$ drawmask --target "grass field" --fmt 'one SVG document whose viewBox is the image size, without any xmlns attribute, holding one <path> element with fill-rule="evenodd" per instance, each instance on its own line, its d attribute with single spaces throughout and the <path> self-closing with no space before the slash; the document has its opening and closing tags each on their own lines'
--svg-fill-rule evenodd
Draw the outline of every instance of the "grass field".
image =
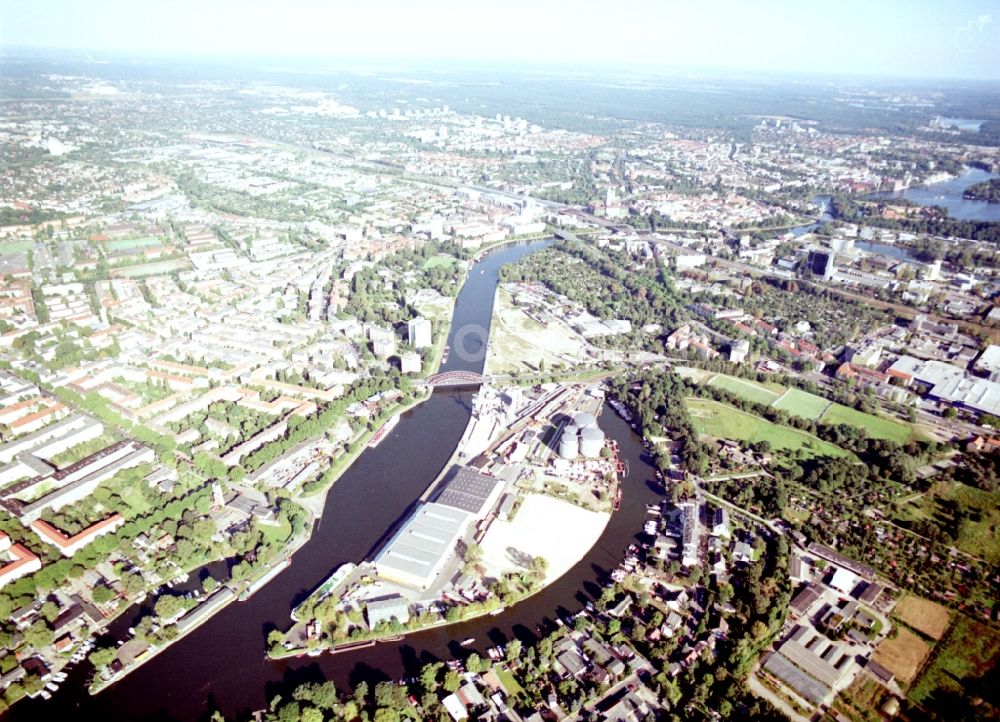
<svg viewBox="0 0 1000 722">
<path fill-rule="evenodd" d="M 438 254 L 426 260 L 423 265 L 423 270 L 428 270 L 439 267 L 448 268 L 455 264 L 456 259 L 452 256 L 447 254 Z"/>
<path fill-rule="evenodd" d="M 835 710 L 858 722 L 882 722 L 883 718 L 879 711 L 884 700 L 890 693 L 870 675 L 861 674 L 856 677 L 849 687 L 837 696 L 833 706 Z M 823 721 L 833 718 L 827 715 Z"/>
<path fill-rule="evenodd" d="M 510 696 L 515 696 L 519 694 L 523 691 L 522 687 L 518 684 L 512 673 L 506 668 L 501 666 L 497 666 L 493 668 L 498 677 L 508 692 Z"/>
<path fill-rule="evenodd" d="M 897 604 L 892 615 L 919 632 L 935 640 L 940 640 L 947 629 L 950 622 L 950 611 L 945 607 L 932 601 L 907 593 Z"/>
<path fill-rule="evenodd" d="M 189 266 L 187 259 L 173 259 L 169 260 L 125 267 L 112 270 L 111 276 L 138 277 L 150 275 L 159 275 L 168 274 L 180 270 L 186 270 Z"/>
<path fill-rule="evenodd" d="M 966 704 L 977 697 L 983 700 L 974 714 L 978 719 L 996 719 L 998 715 L 996 689 L 990 678 L 1000 660 L 1000 633 L 995 629 L 960 614 L 944 640 L 940 642 L 933 658 L 919 679 L 909 691 L 909 696 L 917 703 L 936 710 L 945 718 L 951 717 L 948 711 L 957 698 Z"/>
<path fill-rule="evenodd" d="M 720 374 L 695 367 L 690 367 L 678 366 L 673 368 L 677 375 L 683 378 L 689 379 L 696 383 L 706 383 L 718 376 L 725 376 Z"/>
<path fill-rule="evenodd" d="M 275 544 L 281 544 L 287 540 L 291 533 L 291 525 L 287 520 L 283 520 L 279 525 L 261 525 L 261 532 L 264 539 L 269 542 Z"/>
<path fill-rule="evenodd" d="M 869 437 L 874 438 L 886 439 L 900 443 L 904 443 L 910 439 L 913 434 L 912 428 L 900 422 L 880 416 L 864 413 L 839 404 L 832 404 L 825 414 L 821 417 L 820 422 L 831 424 L 842 424 L 867 429 Z"/>
<path fill-rule="evenodd" d="M 125 249 L 145 247 L 161 245 L 163 241 L 153 237 L 145 237 L 134 239 L 121 239 L 106 241 L 107 248 L 112 251 L 117 251 Z"/>
<path fill-rule="evenodd" d="M 0 256 L 7 255 L 12 255 L 25 252 L 32 249 L 34 245 L 34 241 L 28 240 L 20 241 L 0 243 Z"/>
<path fill-rule="evenodd" d="M 719 374 L 710 380 L 709 385 L 721 388 L 741 397 L 760 404 L 770 405 L 777 401 L 781 394 L 754 382 L 723 374 Z"/>
<path fill-rule="evenodd" d="M 874 660 L 894 673 L 897 679 L 904 687 L 912 682 L 931 649 L 930 644 L 924 640 L 917 634 L 902 626 L 896 626 L 896 636 L 884 639 L 877 648 L 874 654 Z"/>
<path fill-rule="evenodd" d="M 796 451 L 800 450 L 808 456 L 815 457 L 844 457 L 850 455 L 846 451 L 806 433 L 780 425 L 773 424 L 759 417 L 743 412 L 733 407 L 710 400 L 697 398 L 686 398 L 685 402 L 688 408 L 693 425 L 698 432 L 708 436 L 750 442 L 769 441 L 773 450 Z"/>
<path fill-rule="evenodd" d="M 992 563 L 1000 562 L 1000 492 L 989 492 L 956 482 L 938 482 L 925 494 L 904 504 L 896 505 L 896 516 L 901 522 L 923 520 L 934 522 L 945 531 L 945 536 L 954 539 L 954 544 L 958 549 Z"/>
<path fill-rule="evenodd" d="M 788 388 L 786 392 L 771 405 L 775 408 L 786 411 L 795 416 L 812 420 L 819 419 L 830 405 L 830 401 L 819 396 L 794 388 Z"/>
</svg>

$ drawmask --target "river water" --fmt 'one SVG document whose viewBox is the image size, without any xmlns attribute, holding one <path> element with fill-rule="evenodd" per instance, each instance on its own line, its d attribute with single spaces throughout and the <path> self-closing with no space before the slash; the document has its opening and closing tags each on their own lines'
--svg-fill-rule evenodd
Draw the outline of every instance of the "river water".
<svg viewBox="0 0 1000 722">
<path fill-rule="evenodd" d="M 909 188 L 895 193 L 885 192 L 871 194 L 870 198 L 902 198 L 924 206 L 941 206 L 946 208 L 950 217 L 959 220 L 1000 222 L 1000 204 L 985 201 L 964 199 L 963 194 L 968 187 L 992 178 L 1000 178 L 1000 174 L 990 173 L 978 168 L 968 168 L 966 172 L 957 178 L 923 187 Z"/>
<path fill-rule="evenodd" d="M 440 389 L 424 403 L 404 414 L 398 426 L 378 447 L 366 450 L 330 490 L 321 520 L 310 541 L 295 554 L 291 566 L 245 602 L 229 605 L 192 633 L 97 696 L 86 693 L 89 664 L 79 665 L 52 700 L 22 700 L 7 713 L 10 720 L 66 719 L 137 720 L 195 720 L 219 707 L 228 718 L 265 707 L 269 698 L 300 682 L 332 679 L 341 690 L 355 683 L 414 675 L 425 662 L 446 659 L 462 652 L 455 641 L 473 637 L 480 652 L 515 636 L 531 643 L 540 625 L 548 625 L 561 610 L 576 611 L 598 588 L 642 529 L 646 505 L 661 498 L 638 435 L 607 406 L 598 423 L 617 442 L 630 470 L 623 481 L 623 508 L 614 513 L 601 538 L 581 562 L 543 591 L 499 615 L 409 635 L 404 640 L 344 654 L 276 661 L 265 658 L 266 636 L 271 629 L 290 626 L 289 611 L 339 565 L 367 558 L 446 464 L 470 418 L 472 391 Z M 485 338 L 469 329 L 489 329 L 499 268 L 545 246 L 545 241 L 498 249 L 474 266 L 457 300 L 449 337 L 452 352 L 442 370 L 481 370 Z M 129 612 L 108 630 L 119 635 L 135 622 L 136 612 Z M 465 353 L 459 353 L 455 342 L 464 339 Z"/>
</svg>

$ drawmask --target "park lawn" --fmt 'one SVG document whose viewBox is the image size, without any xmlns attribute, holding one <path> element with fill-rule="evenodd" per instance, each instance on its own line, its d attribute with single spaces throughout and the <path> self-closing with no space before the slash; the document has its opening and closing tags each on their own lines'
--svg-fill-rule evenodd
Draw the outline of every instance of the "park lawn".
<svg viewBox="0 0 1000 722">
<path fill-rule="evenodd" d="M 279 545 L 285 542 L 288 538 L 291 532 L 291 525 L 287 520 L 282 518 L 278 525 L 271 525 L 265 524 L 259 526 L 264 540 L 275 545 Z"/>
<path fill-rule="evenodd" d="M 790 387 L 781 397 L 772 403 L 772 407 L 787 412 L 792 415 L 811 420 L 816 420 L 820 418 L 830 405 L 830 401 L 822 397 L 801 390 L 797 388 Z"/>
<path fill-rule="evenodd" d="M 899 443 L 906 443 L 913 434 L 913 429 L 906 424 L 884 417 L 858 411 L 835 402 L 819 420 L 823 423 L 836 425 L 843 424 L 866 429 L 870 438 L 886 439 Z"/>
<path fill-rule="evenodd" d="M 699 384 L 709 382 L 715 377 L 724 375 L 709 371 L 697 367 L 675 366 L 674 371 L 683 378 L 689 379 Z"/>
<path fill-rule="evenodd" d="M 12 255 L 26 252 L 32 249 L 34 245 L 34 241 L 30 240 L 29 240 L 0 243 L 0 256 L 7 255 Z"/>
<path fill-rule="evenodd" d="M 107 248 L 112 251 L 117 251 L 125 249 L 162 245 L 165 242 L 154 237 L 146 237 L 134 239 L 121 239 L 106 241 Z"/>
<path fill-rule="evenodd" d="M 944 481 L 935 483 L 927 493 L 896 507 L 896 517 L 902 521 L 932 521 L 945 531 L 944 539 L 952 538 L 956 547 L 962 551 L 995 564 L 1000 561 L 1000 491 L 986 491 L 957 482 Z"/>
<path fill-rule="evenodd" d="M 131 512 L 131 518 L 146 515 L 152 508 L 150 504 L 145 498 L 137 486 L 128 486 L 123 488 L 119 494 L 120 498 L 127 504 Z"/>
<path fill-rule="evenodd" d="M 497 664 L 493 669 L 511 697 L 519 695 L 524 690 L 517 682 L 510 670 L 505 667 Z"/>
<path fill-rule="evenodd" d="M 450 268 L 456 261 L 455 257 L 447 254 L 438 254 L 426 260 L 423 265 L 423 270 L 428 270 L 439 267 Z"/>
<path fill-rule="evenodd" d="M 809 457 L 849 457 L 849 453 L 843 449 L 804 432 L 772 423 L 757 416 L 743 412 L 731 406 L 710 400 L 690 397 L 685 400 L 693 425 L 698 433 L 708 436 L 750 442 L 769 441 L 772 449 L 778 451 L 800 451 Z"/>
<path fill-rule="evenodd" d="M 931 645 L 917 634 L 906 627 L 896 625 L 895 635 L 886 638 L 878 645 L 873 657 L 875 661 L 891 671 L 903 687 L 909 685 L 914 679 L 931 650 Z"/>
<path fill-rule="evenodd" d="M 897 604 L 893 611 L 893 616 L 922 634 L 935 640 L 940 640 L 949 626 L 951 617 L 949 609 L 935 602 L 917 596 L 908 592 Z"/>
<path fill-rule="evenodd" d="M 771 405 L 779 398 L 780 394 L 754 382 L 718 373 L 707 385 L 721 388 L 749 401 L 765 405 Z"/>
<path fill-rule="evenodd" d="M 953 704 L 955 699 L 968 700 L 979 698 L 984 699 L 976 714 L 981 719 L 996 719 L 1000 711 L 996 706 L 996 693 L 988 678 L 1000 660 L 1000 633 L 993 627 L 959 614 L 950 630 L 939 644 L 934 657 L 909 692 L 910 699 L 933 710 L 938 704 L 947 705 Z M 938 712 L 944 718 L 949 717 L 943 706 Z M 944 693 L 945 697 L 942 701 L 937 699 L 939 693 Z"/>
</svg>

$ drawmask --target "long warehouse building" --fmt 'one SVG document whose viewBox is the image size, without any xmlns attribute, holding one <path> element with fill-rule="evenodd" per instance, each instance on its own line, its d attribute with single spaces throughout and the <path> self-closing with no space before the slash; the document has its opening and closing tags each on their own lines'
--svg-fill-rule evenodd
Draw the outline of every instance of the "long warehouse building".
<svg viewBox="0 0 1000 722">
<path fill-rule="evenodd" d="M 420 505 L 397 532 L 375 557 L 376 573 L 384 579 L 426 590 L 435 583 L 448 561 L 454 557 L 457 541 L 464 536 L 472 524 L 488 516 L 497 504 L 504 485 L 500 479 L 461 466 L 450 471 L 434 501 Z"/>
</svg>

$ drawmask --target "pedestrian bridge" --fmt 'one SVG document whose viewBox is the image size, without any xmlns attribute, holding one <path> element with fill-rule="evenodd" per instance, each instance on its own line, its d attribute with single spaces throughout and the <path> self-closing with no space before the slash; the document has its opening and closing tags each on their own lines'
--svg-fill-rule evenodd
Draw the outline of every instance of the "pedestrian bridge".
<svg viewBox="0 0 1000 722">
<path fill-rule="evenodd" d="M 489 379 L 481 374 L 470 371 L 449 371 L 429 376 L 426 381 L 427 385 L 436 387 L 455 386 L 477 386 L 488 383 Z"/>
</svg>

